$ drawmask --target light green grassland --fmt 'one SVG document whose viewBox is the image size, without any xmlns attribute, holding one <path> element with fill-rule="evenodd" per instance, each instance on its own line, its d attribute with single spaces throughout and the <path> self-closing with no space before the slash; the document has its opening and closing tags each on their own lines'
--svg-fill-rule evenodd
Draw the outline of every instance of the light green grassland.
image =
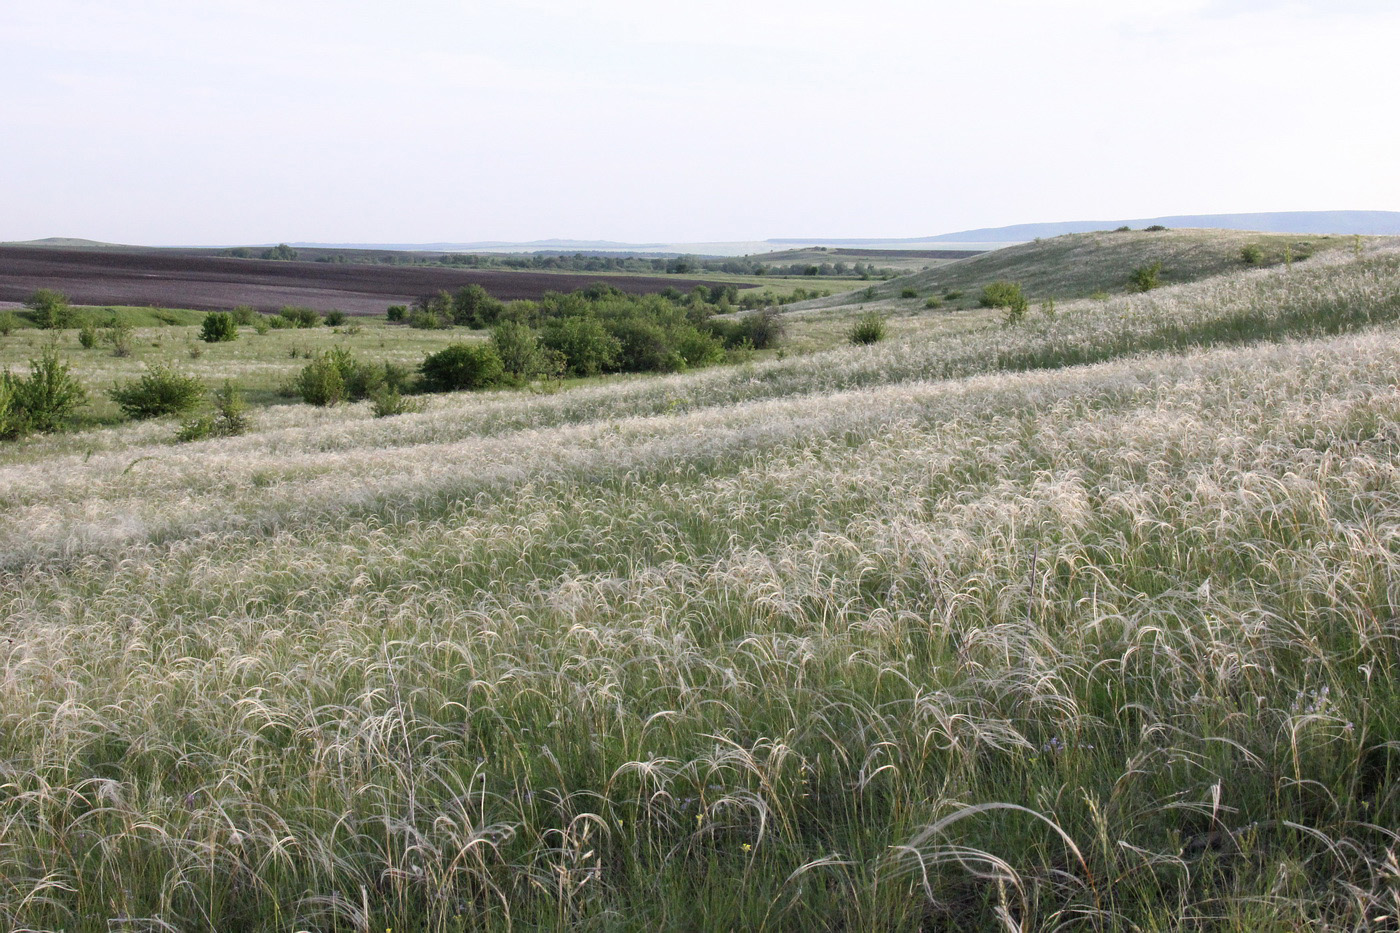
<svg viewBox="0 0 1400 933">
<path fill-rule="evenodd" d="M 174 445 L 168 424 L 126 424 L 10 445 L 0 457 L 0 926 L 13 929 L 424 930 L 1385 930 L 1400 901 L 1400 293 L 1400 248 L 1374 243 L 1360 259 L 1344 251 L 1104 301 L 1078 299 L 1009 327 L 990 313 L 904 312 L 875 346 L 837 346 L 861 302 L 789 314 L 808 351 L 675 375 L 603 379 L 554 391 L 436 395 L 425 412 L 375 420 L 365 406 L 260 408 L 248 436 Z M 215 380 L 258 362 L 258 341 L 337 340 L 327 331 L 281 331 L 212 348 L 188 367 Z M 353 339 L 412 357 L 443 334 L 376 327 Z"/>
</svg>

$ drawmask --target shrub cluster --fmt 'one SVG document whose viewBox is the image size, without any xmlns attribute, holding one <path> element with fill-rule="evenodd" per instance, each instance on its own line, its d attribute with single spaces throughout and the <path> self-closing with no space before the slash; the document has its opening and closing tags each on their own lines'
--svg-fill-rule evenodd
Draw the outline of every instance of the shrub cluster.
<svg viewBox="0 0 1400 933">
<path fill-rule="evenodd" d="M 276 327 L 309 328 L 319 326 L 321 322 L 321 315 L 313 309 L 304 307 L 286 306 L 278 311 L 277 318 L 273 319 L 272 326 Z"/>
<path fill-rule="evenodd" d="M 359 401 L 387 391 L 399 392 L 407 386 L 410 376 L 409 370 L 392 362 L 368 363 L 356 359 L 346 347 L 335 347 L 325 352 L 315 354 L 294 381 L 293 388 L 308 404 L 319 406 L 331 406 L 344 401 Z"/>
<path fill-rule="evenodd" d="M 736 318 L 716 315 L 721 308 L 732 307 L 727 289 L 699 287 L 680 299 L 663 295 L 631 296 L 600 282 L 570 293 L 547 293 L 538 301 L 497 302 L 478 286 L 468 286 L 453 296 L 444 292 L 417 303 L 407 317 L 440 321 L 445 314 L 464 326 L 492 328 L 491 341 L 485 345 L 456 344 L 427 358 L 422 366 L 422 386 L 430 392 L 525 382 L 540 376 L 587 376 L 612 372 L 673 372 L 722 362 L 727 350 L 776 348 L 784 332 L 781 317 L 771 308 Z"/>
</svg>

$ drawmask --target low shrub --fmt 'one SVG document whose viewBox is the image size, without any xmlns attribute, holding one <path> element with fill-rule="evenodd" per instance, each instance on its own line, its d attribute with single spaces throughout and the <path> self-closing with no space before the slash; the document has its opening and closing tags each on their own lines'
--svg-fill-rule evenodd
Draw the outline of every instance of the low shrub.
<svg viewBox="0 0 1400 933">
<path fill-rule="evenodd" d="M 386 311 L 386 319 L 390 322 L 401 322 L 405 320 L 408 312 L 407 306 L 401 305 L 394 305 L 388 307 Z"/>
<path fill-rule="evenodd" d="M 34 321 L 40 328 L 51 329 L 61 329 L 73 326 L 75 322 L 75 312 L 64 294 L 53 289 L 38 289 L 25 300 L 24 305 L 31 310 Z"/>
<path fill-rule="evenodd" d="M 19 317 L 11 310 L 0 310 L 0 336 L 9 336 L 13 331 L 19 327 Z"/>
<path fill-rule="evenodd" d="M 12 376 L 7 370 L 0 378 L 6 384 L 7 412 L 0 428 L 0 436 L 17 437 L 31 432 L 54 433 L 67 428 L 77 408 L 86 402 L 87 394 L 80 382 L 73 376 L 67 363 L 59 358 L 56 348 L 48 347 L 43 350 L 39 359 L 30 359 L 30 374 L 25 377 Z"/>
<path fill-rule="evenodd" d="M 1144 228 L 1144 232 L 1164 232 L 1169 230 L 1169 228 L 1160 224 L 1154 224 Z"/>
<path fill-rule="evenodd" d="M 252 306 L 242 305 L 234 308 L 229 312 L 236 324 L 240 326 L 253 326 L 261 316 Z"/>
<path fill-rule="evenodd" d="M 1240 257 L 1243 262 L 1250 265 L 1257 265 L 1263 262 L 1264 256 L 1262 248 L 1254 244 L 1248 244 L 1241 248 L 1240 253 Z"/>
<path fill-rule="evenodd" d="M 98 334 L 96 328 L 91 321 L 84 321 L 80 327 L 78 337 L 80 345 L 85 349 L 92 349 L 96 347 L 98 342 Z"/>
<path fill-rule="evenodd" d="M 901 290 L 900 297 L 903 299 L 914 299 L 918 297 L 918 290 L 913 287 L 905 287 Z"/>
<path fill-rule="evenodd" d="M 246 433 L 250 425 L 246 404 L 241 395 L 231 382 L 227 381 L 214 393 L 214 412 L 184 423 L 176 435 L 176 441 L 186 442 L 217 437 L 239 436 Z"/>
<path fill-rule="evenodd" d="M 867 345 L 877 343 L 885 338 L 887 331 L 886 323 L 884 317 L 877 312 L 870 311 L 860 316 L 852 326 L 848 334 L 849 342 L 856 345 Z"/>
<path fill-rule="evenodd" d="M 147 372 L 137 379 L 116 386 L 108 392 L 109 396 L 128 417 L 139 420 L 189 412 L 202 400 L 205 390 L 203 384 L 196 378 L 181 373 L 166 364 L 155 363 L 147 365 Z"/>
<path fill-rule="evenodd" d="M 428 391 L 441 392 L 486 388 L 500 384 L 504 376 L 504 369 L 501 361 L 493 346 L 485 343 L 476 344 L 456 343 L 425 357 L 420 368 L 424 388 Z"/>
<path fill-rule="evenodd" d="M 346 399 L 345 379 L 338 361 L 330 354 L 316 354 L 310 363 L 305 366 L 293 384 L 305 403 L 320 407 L 332 406 Z"/>
<path fill-rule="evenodd" d="M 334 327 L 342 325 L 346 320 L 346 313 L 340 310 L 332 310 L 326 313 L 324 320 L 326 325 Z"/>
<path fill-rule="evenodd" d="M 202 323 L 200 337 L 205 342 L 212 343 L 233 341 L 237 339 L 238 333 L 238 326 L 233 315 L 227 312 L 212 312 L 205 317 Z"/>
<path fill-rule="evenodd" d="M 1024 306 L 1027 302 L 1021 286 L 1017 283 L 1006 281 L 996 281 L 984 286 L 979 302 L 982 307 L 991 308 L 1010 309 L 1017 306 Z"/>
<path fill-rule="evenodd" d="M 285 306 L 279 310 L 278 316 L 295 328 L 309 328 L 319 326 L 322 319 L 320 313 L 311 308 L 292 306 Z"/>
<path fill-rule="evenodd" d="M 945 301 L 937 296 L 931 296 L 925 300 L 924 307 L 927 309 L 935 309 L 941 307 Z"/>
<path fill-rule="evenodd" d="M 956 301 L 962 298 L 964 294 L 964 292 L 960 290 L 950 290 L 943 295 L 944 299 L 951 302 Z"/>
<path fill-rule="evenodd" d="M 1131 291 L 1140 292 L 1146 292 L 1162 286 L 1161 278 L 1162 262 L 1156 262 L 1134 269 L 1130 275 L 1128 286 Z"/>
<path fill-rule="evenodd" d="M 424 407 L 422 400 L 412 399 L 393 389 L 386 389 L 372 396 L 371 412 L 375 418 L 389 417 L 404 414 L 421 412 Z"/>
</svg>

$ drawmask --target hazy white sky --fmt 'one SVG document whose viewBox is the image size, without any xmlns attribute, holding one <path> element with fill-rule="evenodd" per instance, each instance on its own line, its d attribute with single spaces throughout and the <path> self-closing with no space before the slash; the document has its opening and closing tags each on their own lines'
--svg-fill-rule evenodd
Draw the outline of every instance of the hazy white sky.
<svg viewBox="0 0 1400 933">
<path fill-rule="evenodd" d="M 413 242 L 560 237 L 679 241 L 756 239 L 773 236 L 913 236 L 1008 223 L 1216 212 L 1333 209 L 1400 210 L 1400 120 L 1396 120 L 1400 2 L 1390 0 L 960 0 L 953 2 L 716 0 L 690 5 L 634 0 L 481 2 L 256 0 L 211 4 L 174 0 L 3 0 L 0 4 L 0 240 L 62 235 L 150 244 L 263 242 L 282 240 Z"/>
</svg>

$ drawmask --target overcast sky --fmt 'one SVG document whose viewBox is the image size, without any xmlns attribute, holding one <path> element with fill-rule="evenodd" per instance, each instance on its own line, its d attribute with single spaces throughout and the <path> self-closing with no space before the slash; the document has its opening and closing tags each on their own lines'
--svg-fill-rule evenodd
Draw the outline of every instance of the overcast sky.
<svg viewBox="0 0 1400 933">
<path fill-rule="evenodd" d="M 728 0 L 675 4 L 644 0 L 519 0 L 515 2 L 243 0 L 218 5 L 174 0 L 0 2 L 0 240 L 69 236 L 144 244 L 223 244 L 278 241 L 415 242 L 559 237 L 635 241 L 747 240 L 777 236 L 913 236 L 1010 223 L 1218 212 L 1343 209 L 1400 210 L 1400 120 L 1396 120 L 1400 5 L 1394 0 L 961 0 L 955 2 Z"/>
</svg>

